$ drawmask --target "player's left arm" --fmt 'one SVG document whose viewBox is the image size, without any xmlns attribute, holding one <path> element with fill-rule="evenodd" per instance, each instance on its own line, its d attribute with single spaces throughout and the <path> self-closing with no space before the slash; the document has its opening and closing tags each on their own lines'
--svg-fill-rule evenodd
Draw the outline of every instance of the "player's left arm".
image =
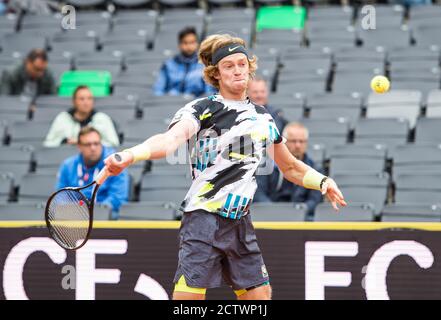
<svg viewBox="0 0 441 320">
<path fill-rule="evenodd" d="M 321 191 L 324 196 L 325 194 L 335 209 L 338 210 L 338 206 L 345 206 L 347 205 L 342 194 L 334 180 L 323 175 L 303 162 L 295 158 L 290 152 L 284 143 L 280 143 L 276 144 L 272 144 L 268 150 L 270 155 L 274 160 L 286 179 L 296 184 L 307 188 Z"/>
</svg>

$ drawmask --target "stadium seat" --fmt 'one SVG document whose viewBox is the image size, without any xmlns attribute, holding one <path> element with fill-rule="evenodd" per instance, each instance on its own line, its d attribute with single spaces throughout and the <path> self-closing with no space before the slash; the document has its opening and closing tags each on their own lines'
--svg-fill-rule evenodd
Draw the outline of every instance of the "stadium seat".
<svg viewBox="0 0 441 320">
<path fill-rule="evenodd" d="M 18 24 L 18 15 L 14 14 L 5 14 L 7 15 L 0 16 L 0 38 L 5 34 L 11 33 L 15 32 Z"/>
<path fill-rule="evenodd" d="M 105 0 L 69 0 L 68 2 L 72 5 L 80 8 L 87 7 L 91 7 L 100 5 L 105 3 L 107 1 Z"/>
<path fill-rule="evenodd" d="M 242 8 L 236 7 L 232 8 L 224 7 L 218 8 L 212 8 L 208 16 L 209 20 L 213 22 L 222 21 L 236 23 L 239 19 L 245 23 L 254 23 L 256 13 L 254 8 Z"/>
<path fill-rule="evenodd" d="M 343 173 L 337 174 L 333 176 L 338 182 L 338 184 L 347 187 L 356 186 L 370 187 L 375 188 L 373 187 L 384 188 L 389 188 L 390 181 L 390 177 L 387 172 L 373 173 L 352 173 L 346 172 L 348 173 Z"/>
<path fill-rule="evenodd" d="M 41 203 L 35 204 L 27 203 L 29 204 L 17 203 L 9 203 L 7 204 L 0 204 L 0 220 L 21 221 L 44 221 L 44 205 Z"/>
<path fill-rule="evenodd" d="M 422 93 L 424 101 L 427 96 L 429 92 L 435 89 L 440 89 L 441 69 L 438 67 L 432 67 L 434 68 L 422 69 L 412 72 L 412 69 L 406 70 L 394 71 L 390 73 L 390 79 L 393 84 L 394 90 L 417 90 Z"/>
<path fill-rule="evenodd" d="M 56 176 L 53 174 L 42 174 L 31 173 L 24 175 L 21 181 L 19 191 L 18 202 L 23 203 L 37 203 L 46 202 L 49 196 L 55 191 L 56 181 Z"/>
<path fill-rule="evenodd" d="M 379 144 L 366 145 L 350 144 L 345 145 L 339 145 L 335 146 L 331 149 L 329 149 L 327 153 L 328 157 L 335 157 L 335 158 L 339 157 L 366 158 L 381 159 L 386 160 L 387 150 L 386 146 Z"/>
<path fill-rule="evenodd" d="M 12 177 L 9 175 L 5 173 L 0 173 L 0 203 L 5 203 L 11 199 L 11 197 L 13 190 L 13 184 Z"/>
<path fill-rule="evenodd" d="M 340 145 L 346 143 L 348 138 L 349 124 L 347 120 L 343 118 L 339 119 L 304 119 L 300 121 L 302 123 L 308 128 L 309 132 L 309 143 L 323 144 L 327 149 L 335 145 Z"/>
<path fill-rule="evenodd" d="M 349 120 L 352 127 L 356 120 L 360 117 L 362 109 L 362 99 L 361 95 L 356 93 L 350 94 L 342 94 L 326 93 L 324 94 L 320 94 L 308 96 L 306 102 L 306 108 L 309 112 L 309 118 L 314 119 L 318 119 L 322 118 L 324 119 L 337 118 L 345 118 Z"/>
<path fill-rule="evenodd" d="M 53 38 L 51 42 L 51 51 L 55 54 L 64 54 L 68 53 L 74 55 L 84 52 L 94 52 L 98 47 L 98 38 L 97 34 L 93 31 L 82 33 L 72 33 L 65 31 L 56 34 Z"/>
<path fill-rule="evenodd" d="M 380 213 L 387 199 L 387 187 L 381 188 L 377 186 L 373 187 L 367 186 L 342 186 L 339 182 L 340 189 L 344 196 L 347 203 L 355 204 L 356 203 L 365 204 L 372 203 L 376 216 Z"/>
<path fill-rule="evenodd" d="M 330 203 L 324 202 L 326 203 L 319 203 L 315 210 L 314 217 L 314 221 L 325 222 L 329 221 L 330 222 L 342 221 L 353 222 L 370 222 L 375 220 L 375 215 L 374 206 L 370 204 L 362 203 L 364 204 L 348 204 L 348 206 L 340 208 L 339 212 L 335 211 Z"/>
<path fill-rule="evenodd" d="M 270 47 L 274 47 L 282 50 L 290 48 L 299 48 L 303 41 L 303 31 L 297 30 L 295 29 L 289 30 L 269 29 L 265 29 L 256 33 L 256 44 L 260 46 Z"/>
<path fill-rule="evenodd" d="M 30 34 L 45 35 L 51 38 L 53 36 L 58 32 L 62 31 L 62 15 L 60 14 L 47 15 L 29 14 L 24 14 L 20 24 L 20 34 Z"/>
<path fill-rule="evenodd" d="M 47 121 L 51 120 L 62 111 L 65 111 L 72 107 L 72 99 L 69 97 L 61 97 L 54 95 L 41 95 L 43 96 L 38 96 L 34 103 L 35 104 L 35 108 L 33 112 L 32 119 L 34 121 Z"/>
<path fill-rule="evenodd" d="M 397 146 L 389 151 L 389 155 L 393 160 L 393 166 L 392 171 L 394 178 L 401 174 L 410 172 L 418 174 L 424 174 L 437 172 L 441 172 L 441 149 L 439 146 L 421 145 L 403 145 L 401 146 Z"/>
<path fill-rule="evenodd" d="M 152 172 L 153 173 L 148 173 L 144 174 L 141 183 L 141 190 L 166 190 L 172 188 L 189 188 L 191 184 L 191 180 L 184 175 L 166 174 L 161 173 L 157 174 Z"/>
<path fill-rule="evenodd" d="M 304 203 L 280 202 L 278 203 L 253 203 L 250 210 L 251 217 L 252 221 L 305 221 L 307 212 L 307 207 Z"/>
<path fill-rule="evenodd" d="M 414 222 L 441 222 L 441 208 L 439 205 L 421 204 L 397 204 L 389 204 L 385 206 L 382 211 L 381 217 L 381 221 L 386 222 L 400 222 L 398 221 L 407 222 L 411 221 Z"/>
<path fill-rule="evenodd" d="M 341 21 L 343 23 L 347 26 L 352 24 L 352 20 L 354 15 L 354 8 L 351 6 L 330 6 L 325 5 L 321 6 L 311 7 L 308 10 L 308 16 L 307 20 L 308 24 L 323 23 L 333 23 L 337 21 Z"/>
<path fill-rule="evenodd" d="M 334 53 L 334 59 L 337 65 L 341 63 L 343 64 L 347 62 L 352 62 L 356 61 L 361 63 L 365 62 L 372 63 L 372 62 L 385 65 L 384 64 L 386 60 L 386 53 L 384 49 L 380 48 L 368 48 L 357 47 L 353 48 L 343 48 L 335 52 Z"/>
<path fill-rule="evenodd" d="M 441 175 L 436 173 L 420 174 L 408 172 L 410 173 L 402 173 L 394 177 L 395 183 L 395 203 L 417 203 L 432 204 L 441 203 L 441 188 L 439 181 Z"/>
<path fill-rule="evenodd" d="M 126 96 L 130 95 L 139 98 L 146 98 L 152 95 L 152 85 L 156 79 L 154 77 L 147 74 L 143 75 L 139 74 L 135 74 L 135 75 L 127 73 L 121 73 L 113 82 L 114 87 L 113 92 L 113 96 Z M 160 65 L 155 65 L 159 69 Z"/>
<path fill-rule="evenodd" d="M 62 163 L 68 158 L 77 154 L 78 154 L 78 150 L 76 147 L 65 145 L 57 148 L 40 148 L 35 151 L 36 172 L 39 174 L 48 173 L 56 175 Z"/>
<path fill-rule="evenodd" d="M 368 119 L 360 118 L 355 125 L 354 142 L 358 144 L 369 144 L 373 145 L 378 144 L 383 144 L 389 147 L 407 143 L 409 132 L 409 122 L 405 119 L 395 118 L 385 119 L 387 118 L 379 119 Z"/>
<path fill-rule="evenodd" d="M 166 189 L 159 189 L 161 190 L 149 189 L 141 190 L 140 193 L 140 198 L 139 196 L 140 201 L 154 201 L 169 202 L 173 202 L 179 204 L 183 201 L 188 191 L 188 188 L 170 188 Z"/>
<path fill-rule="evenodd" d="M 18 186 L 23 176 L 28 173 L 33 169 L 34 154 L 34 150 L 31 146 L 25 145 L 19 146 L 0 146 L 0 173 L 4 174 L 7 173 L 11 174 L 12 176 L 14 186 Z"/>
<path fill-rule="evenodd" d="M 162 106 L 145 108 L 143 110 L 143 118 L 146 120 L 151 121 L 160 120 L 168 122 L 170 122 L 172 118 L 173 118 L 175 114 L 183 105 L 170 105 L 166 106 L 164 105 L 160 105 Z"/>
<path fill-rule="evenodd" d="M 416 125 L 415 136 L 415 143 L 424 143 L 441 144 L 441 134 L 440 130 L 441 126 L 441 118 L 419 118 Z"/>
<path fill-rule="evenodd" d="M 375 29 L 365 30 L 360 27 L 358 31 L 359 41 L 361 41 L 362 45 L 369 48 L 381 46 L 381 47 L 389 49 L 395 47 L 403 47 L 410 46 L 412 40 L 410 31 L 408 25 L 403 25 L 401 26 L 379 26 Z"/>
<path fill-rule="evenodd" d="M 352 204 L 357 203 L 362 204 L 372 204 L 376 216 L 380 213 L 383 206 L 387 200 L 390 181 L 389 175 L 385 172 L 377 174 L 358 174 L 354 173 L 346 174 L 340 174 L 333 176 L 338 183 L 347 203 Z"/>
<path fill-rule="evenodd" d="M 427 98 L 427 102 L 426 117 L 431 118 L 440 118 L 441 116 L 441 90 L 432 90 L 429 94 Z"/>
<path fill-rule="evenodd" d="M 125 7 L 135 7 L 147 4 L 151 2 L 151 0 L 112 0 L 112 4 L 113 3 L 118 6 Z"/>
<path fill-rule="evenodd" d="M 415 125 L 417 118 L 420 114 L 420 110 L 422 102 L 422 93 L 414 90 L 391 90 L 390 92 L 380 95 L 372 93 L 368 96 L 367 103 L 367 109 L 366 118 L 386 118 L 399 117 L 408 119 L 411 128 L 415 127 Z"/>
<path fill-rule="evenodd" d="M 15 122 L 10 126 L 8 126 L 8 139 L 10 143 L 15 145 L 20 144 L 28 144 L 34 146 L 41 146 L 49 130 L 51 123 L 48 121 L 36 122 L 32 121 L 30 122 Z M 24 127 L 27 130 L 23 130 Z"/>
<path fill-rule="evenodd" d="M 336 70 L 334 76 L 332 86 L 332 92 L 337 93 L 350 93 L 357 92 L 367 96 L 371 91 L 369 84 L 373 77 L 377 75 L 382 74 L 382 70 L 374 69 L 369 70 L 365 70 L 361 71 L 356 70 L 342 71 Z"/>
<path fill-rule="evenodd" d="M 325 73 L 329 73 L 331 69 L 332 65 L 332 60 L 330 56 L 324 53 L 320 55 L 316 54 L 308 57 L 303 56 L 300 52 L 297 56 L 294 50 L 289 50 L 290 54 L 283 54 L 281 58 L 281 72 L 291 74 L 293 71 L 304 72 L 321 70 Z"/>
<path fill-rule="evenodd" d="M 413 36 L 417 46 L 431 46 L 435 45 L 439 46 L 441 43 L 439 36 L 439 29 L 441 25 L 439 18 L 433 21 L 437 24 L 429 23 L 429 21 L 425 20 L 418 24 L 414 27 Z"/>
<path fill-rule="evenodd" d="M 171 203 L 167 203 L 155 201 L 145 201 L 143 202 L 133 202 L 125 204 L 120 208 L 119 216 L 119 220 L 176 220 L 177 216 L 176 209 L 176 204 Z"/>
<path fill-rule="evenodd" d="M 27 55 L 31 50 L 36 48 L 47 49 L 48 45 L 48 41 L 45 36 L 32 35 L 16 33 L 7 34 L 0 38 L 0 47 L 3 51 L 3 54 L 8 53 L 12 53 L 17 52 L 23 55 Z"/>
<path fill-rule="evenodd" d="M 146 51 L 152 38 L 153 31 L 141 27 L 137 27 L 133 29 L 125 29 L 116 31 L 103 35 L 100 39 L 100 44 L 102 52 L 111 52 L 121 54 L 126 54 L 132 52 L 137 52 Z"/>
<path fill-rule="evenodd" d="M 374 4 L 376 17 L 376 27 L 382 29 L 385 27 L 397 27 L 401 26 L 404 21 L 405 15 L 406 10 L 404 6 L 400 4 L 381 4 L 377 3 Z M 358 19 L 356 24 L 360 25 L 363 18 L 366 15 L 361 11 L 363 7 L 360 7 L 360 11 L 358 13 Z"/>
<path fill-rule="evenodd" d="M 100 205 L 101 204 L 95 204 L 93 214 L 93 218 L 95 222 L 97 220 L 101 221 L 105 221 L 110 220 L 111 216 L 111 210 L 109 207 Z"/>
<path fill-rule="evenodd" d="M 30 167 L 31 163 L 34 159 L 34 150 L 31 146 L 25 145 L 20 145 L 18 146 L 0 146 L 0 163 L 22 163 L 27 165 Z"/>
<path fill-rule="evenodd" d="M 285 72 L 281 72 L 277 83 L 276 90 L 277 94 L 284 93 L 282 94 L 293 93 L 300 93 L 306 95 L 321 93 L 325 93 L 327 89 L 328 72 L 324 70 L 319 69 L 315 72 L 309 71 L 305 71 L 301 73 Z"/>
<path fill-rule="evenodd" d="M 7 113 L 16 113 L 27 114 L 29 110 L 29 108 L 31 101 L 27 98 L 22 97 L 18 96 L 11 96 L 3 95 L 1 96 L 0 97 L 0 111 Z"/>
<path fill-rule="evenodd" d="M 336 146 L 332 148 L 329 154 L 330 160 L 329 174 L 333 176 L 334 175 L 344 173 L 360 173 L 373 174 L 380 173 L 385 171 L 385 147 L 380 145 L 376 146 L 355 146 L 347 145 L 345 146 Z"/>
<path fill-rule="evenodd" d="M 104 52 L 95 53 L 97 52 L 93 52 L 89 53 L 84 53 L 76 55 L 74 59 L 74 63 L 76 70 L 101 70 L 110 72 L 114 79 L 122 70 L 122 55 L 117 53 L 111 52 L 108 53 Z"/>
<path fill-rule="evenodd" d="M 351 48 L 355 47 L 356 43 L 356 35 L 355 30 L 353 26 L 341 25 L 332 25 L 326 24 L 320 25 L 308 24 L 308 27 L 306 37 L 308 46 L 312 48 L 317 47 L 328 47 L 333 50 L 337 50 L 343 48 Z"/>
<path fill-rule="evenodd" d="M 420 20 L 424 20 L 434 18 L 441 18 L 441 6 L 437 5 L 425 5 L 421 6 L 411 6 L 410 10 L 409 11 L 409 17 L 411 21 Z"/>
<path fill-rule="evenodd" d="M 124 143 L 130 143 L 134 144 L 143 142 L 146 138 L 159 133 L 164 132 L 167 128 L 167 124 L 164 122 L 157 122 L 159 121 L 152 122 L 141 120 L 134 120 L 126 123 L 122 128 L 124 135 Z"/>
</svg>

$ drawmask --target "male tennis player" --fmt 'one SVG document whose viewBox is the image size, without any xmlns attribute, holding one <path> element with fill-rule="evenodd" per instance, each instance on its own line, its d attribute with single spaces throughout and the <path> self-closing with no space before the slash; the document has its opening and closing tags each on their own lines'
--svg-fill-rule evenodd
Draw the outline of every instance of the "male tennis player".
<svg viewBox="0 0 441 320">
<path fill-rule="evenodd" d="M 287 180 L 307 188 L 319 190 L 326 195 L 335 209 L 347 205 L 335 182 L 298 160 L 289 152 L 270 115 L 264 107 L 253 104 L 246 95 L 248 81 L 257 68 L 256 57 L 249 53 L 243 40 L 229 35 L 212 35 L 202 42 L 199 52 L 199 59 L 204 65 L 204 77 L 207 82 L 219 89 L 219 94 L 194 100 L 179 110 L 174 117 L 167 132 L 152 136 L 143 143 L 120 153 L 122 161 L 117 163 L 111 155 L 104 161 L 111 175 L 116 175 L 132 163 L 143 160 L 161 158 L 175 151 L 182 143 L 187 142 L 191 152 L 193 182 L 181 206 L 183 213 L 180 231 L 179 261 L 174 280 L 175 285 L 173 299 L 205 299 L 206 288 L 220 287 L 223 279 L 232 287 L 239 299 L 271 299 L 271 289 L 267 272 L 251 221 L 249 209 L 257 186 L 255 175 L 264 152 L 270 153 Z"/>
</svg>

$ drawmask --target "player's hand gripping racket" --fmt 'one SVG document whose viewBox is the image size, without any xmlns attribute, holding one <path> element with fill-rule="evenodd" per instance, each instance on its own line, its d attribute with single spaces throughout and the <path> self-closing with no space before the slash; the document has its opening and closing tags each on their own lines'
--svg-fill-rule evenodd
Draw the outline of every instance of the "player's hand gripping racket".
<svg viewBox="0 0 441 320">
<path fill-rule="evenodd" d="M 93 213 L 95 201 L 99 188 L 110 175 L 110 174 L 105 166 L 99 173 L 93 182 L 85 186 L 76 188 L 72 187 L 63 188 L 51 195 L 47 202 L 45 210 L 45 218 L 47 227 L 52 238 L 62 247 L 69 250 L 75 250 L 81 248 L 88 241 L 93 225 Z M 95 184 L 90 200 L 80 191 L 90 187 Z M 117 161 L 121 161 L 120 155 L 116 154 L 114 156 Z"/>
</svg>

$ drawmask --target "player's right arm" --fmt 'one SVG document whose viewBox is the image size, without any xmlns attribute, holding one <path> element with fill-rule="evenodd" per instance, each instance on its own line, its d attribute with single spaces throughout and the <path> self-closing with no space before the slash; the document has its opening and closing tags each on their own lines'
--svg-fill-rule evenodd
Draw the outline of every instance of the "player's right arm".
<svg viewBox="0 0 441 320">
<path fill-rule="evenodd" d="M 196 133 L 198 129 L 193 121 L 186 119 L 181 119 L 167 131 L 150 137 L 142 143 L 118 153 L 121 157 L 121 161 L 116 161 L 112 154 L 103 161 L 111 175 L 117 175 L 127 167 L 136 162 L 151 159 L 157 159 L 165 157 L 169 154 L 173 153 L 180 145 L 184 143 Z"/>
</svg>

